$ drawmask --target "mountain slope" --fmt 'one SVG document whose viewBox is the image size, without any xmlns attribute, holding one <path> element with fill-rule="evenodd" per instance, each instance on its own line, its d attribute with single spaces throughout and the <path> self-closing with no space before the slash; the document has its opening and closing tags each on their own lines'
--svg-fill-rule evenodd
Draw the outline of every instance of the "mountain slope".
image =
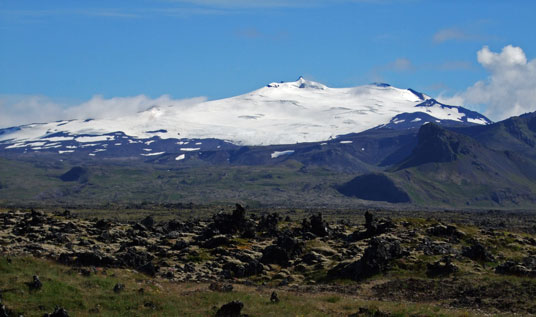
<svg viewBox="0 0 536 317">
<path fill-rule="evenodd" d="M 536 159 L 536 111 L 519 116 L 512 117 L 492 125 L 486 126 L 477 126 L 454 129 L 458 132 L 470 136 L 490 148 L 507 151 L 517 152 Z"/>
<path fill-rule="evenodd" d="M 451 205 L 486 205 L 490 204 L 505 205 L 533 205 L 536 201 L 536 161 L 523 153 L 505 150 L 507 143 L 503 144 L 503 148 L 497 150 L 488 148 L 478 141 L 465 135 L 451 131 L 433 124 L 428 124 L 421 127 L 418 136 L 418 143 L 410 156 L 389 174 L 393 177 L 401 181 L 414 200 L 429 203 L 434 201 Z M 495 126 L 500 126 L 504 123 L 499 123 Z"/>
<path fill-rule="evenodd" d="M 107 141 L 121 141 L 122 137 L 116 137 L 117 132 L 133 140 L 176 139 L 185 142 L 193 139 L 197 140 L 214 138 L 236 145 L 273 145 L 323 141 L 342 135 L 361 132 L 379 126 L 395 126 L 399 124 L 405 129 L 419 126 L 427 121 L 449 124 L 455 123 L 464 125 L 489 124 L 489 120 L 481 115 L 463 108 L 444 105 L 425 95 L 410 89 L 400 89 L 384 84 L 374 84 L 350 88 L 333 88 L 301 78 L 294 82 L 273 83 L 247 94 L 225 99 L 209 101 L 182 107 L 164 104 L 159 104 L 137 114 L 113 119 L 93 119 L 63 121 L 41 124 L 32 124 L 0 130 L 0 140 L 5 148 L 22 148 L 32 151 L 43 151 L 52 143 L 70 141 L 81 145 Z M 419 113 L 411 118 L 398 115 Z"/>
</svg>

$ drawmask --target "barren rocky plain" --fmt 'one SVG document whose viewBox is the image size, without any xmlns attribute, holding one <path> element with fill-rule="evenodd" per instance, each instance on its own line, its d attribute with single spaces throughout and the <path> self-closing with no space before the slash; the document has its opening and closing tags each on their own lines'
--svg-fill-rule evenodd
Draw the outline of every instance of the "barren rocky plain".
<svg viewBox="0 0 536 317">
<path fill-rule="evenodd" d="M 0 208 L 0 316 L 415 316 L 536 316 L 536 213 L 527 211 L 426 211 L 257 209 L 237 206 L 191 206 L 182 209 L 124 210 L 98 210 L 51 208 L 40 209 Z"/>
</svg>

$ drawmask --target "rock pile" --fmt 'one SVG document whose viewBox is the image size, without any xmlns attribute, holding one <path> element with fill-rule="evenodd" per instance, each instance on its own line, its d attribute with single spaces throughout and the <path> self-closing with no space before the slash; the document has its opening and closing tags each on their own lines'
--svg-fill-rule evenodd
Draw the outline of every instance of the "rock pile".
<svg viewBox="0 0 536 317">
<path fill-rule="evenodd" d="M 224 282 L 231 280 L 245 281 L 251 279 L 261 282 L 275 281 L 279 285 L 298 285 L 318 282 L 313 277 L 325 280 L 342 278 L 360 281 L 388 271 L 395 265 L 404 268 L 418 268 L 431 277 L 446 276 L 458 271 L 454 261 L 474 261 L 479 264 L 498 260 L 490 247 L 470 237 L 453 225 L 435 224 L 427 227 L 388 219 L 378 219 L 370 212 L 366 212 L 364 227 L 346 223 L 330 224 L 318 212 L 293 223 L 274 212 L 251 216 L 240 204 L 230 213 L 219 212 L 209 219 L 175 220 L 160 222 L 149 216 L 138 222 L 123 222 L 101 219 L 79 219 L 70 212 L 51 214 L 33 210 L 12 210 L 0 213 L 0 252 L 5 255 L 31 255 L 50 258 L 65 264 L 77 267 L 82 275 L 89 276 L 99 267 L 115 267 L 132 268 L 148 275 L 161 277 L 174 281 Z M 536 269 L 534 257 L 518 262 L 503 258 L 494 271 L 499 274 L 534 276 Z M 42 284 L 37 275 L 28 285 L 31 290 L 38 290 Z M 423 263 L 419 258 L 439 255 L 444 258 Z M 226 287 L 220 288 L 215 285 L 214 291 L 226 291 Z M 489 237 L 495 239 L 496 233 L 490 232 Z"/>
</svg>

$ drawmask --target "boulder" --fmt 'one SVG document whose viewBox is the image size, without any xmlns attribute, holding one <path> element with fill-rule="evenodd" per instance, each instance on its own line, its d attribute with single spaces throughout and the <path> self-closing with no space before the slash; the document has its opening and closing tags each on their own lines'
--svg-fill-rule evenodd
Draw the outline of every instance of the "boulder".
<svg viewBox="0 0 536 317">
<path fill-rule="evenodd" d="M 176 231 L 180 231 L 184 229 L 184 225 L 182 222 L 175 220 L 169 220 L 164 226 L 165 231 L 170 232 Z"/>
<path fill-rule="evenodd" d="M 250 238 L 255 236 L 255 224 L 251 220 L 247 219 L 245 210 L 240 204 L 236 204 L 236 207 L 232 214 L 220 213 L 216 214 L 213 218 L 213 222 L 212 226 L 211 231 L 216 231 L 222 234 L 239 234 L 244 237 Z"/>
<path fill-rule="evenodd" d="M 172 250 L 179 251 L 184 249 L 188 247 L 188 243 L 186 241 L 182 240 L 177 240 L 173 246 L 171 248 Z"/>
<path fill-rule="evenodd" d="M 497 266 L 495 270 L 496 274 L 511 275 L 526 277 L 536 277 L 536 258 L 529 258 L 524 259 L 522 263 L 520 263 L 510 260 L 503 263 Z"/>
<path fill-rule="evenodd" d="M 26 283 L 29 288 L 30 291 L 36 291 L 41 289 L 43 285 L 38 276 L 36 275 L 34 275 L 31 282 L 28 282 Z"/>
<path fill-rule="evenodd" d="M 123 252 L 117 255 L 119 263 L 123 266 L 133 268 L 143 273 L 145 273 L 151 276 L 154 276 L 158 270 L 151 261 L 155 258 L 150 254 L 142 250 L 138 250 L 134 247 L 130 247 Z"/>
<path fill-rule="evenodd" d="M 431 235 L 445 237 L 450 237 L 459 239 L 464 238 L 465 234 L 454 226 L 450 225 L 437 224 L 427 229 L 427 233 Z"/>
<path fill-rule="evenodd" d="M 234 244 L 234 242 L 230 240 L 227 236 L 223 235 L 218 235 L 213 237 L 202 243 L 202 245 L 201 245 L 203 248 L 212 249 L 222 246 L 229 246 Z"/>
<path fill-rule="evenodd" d="M 370 238 L 376 236 L 380 235 L 387 232 L 391 229 L 397 227 L 392 220 L 388 219 L 381 219 L 379 220 L 375 218 L 373 214 L 366 210 L 365 215 L 365 231 L 356 231 L 350 235 L 350 241 L 358 241 Z"/>
<path fill-rule="evenodd" d="M 47 317 L 69 317 L 69 315 L 65 309 L 61 307 L 56 307 L 54 311 L 52 313 L 48 313 L 43 316 Z"/>
<path fill-rule="evenodd" d="M 6 308 L 7 307 L 0 302 L 0 317 L 9 317 L 11 314 L 10 310 Z"/>
<path fill-rule="evenodd" d="M 120 293 L 121 292 L 125 289 L 125 285 L 120 283 L 116 283 L 118 284 L 115 284 L 113 291 L 116 293 Z"/>
<path fill-rule="evenodd" d="M 310 265 L 325 261 L 326 260 L 325 257 L 313 251 L 310 252 L 306 254 L 301 257 L 302 262 L 307 264 Z"/>
<path fill-rule="evenodd" d="M 416 248 L 416 250 L 422 251 L 426 255 L 443 255 L 456 254 L 457 252 L 452 246 L 451 244 L 447 243 L 430 240 L 429 238 L 424 238 Z"/>
<path fill-rule="evenodd" d="M 286 234 L 284 234 L 278 238 L 274 245 L 270 245 L 263 250 L 263 255 L 260 261 L 265 264 L 277 264 L 285 267 L 289 265 L 289 261 L 299 256 L 303 253 L 304 243 Z"/>
<path fill-rule="evenodd" d="M 140 221 L 141 224 L 147 228 L 151 228 L 153 227 L 155 223 L 154 218 L 150 215 L 144 218 L 144 219 Z"/>
<path fill-rule="evenodd" d="M 323 237 L 328 235 L 328 227 L 327 223 L 323 221 L 322 213 L 317 213 L 319 214 L 313 215 L 310 218 L 310 232 L 316 235 L 316 236 Z"/>
<path fill-rule="evenodd" d="M 386 271 L 391 261 L 407 254 L 407 252 L 402 249 L 398 241 L 389 241 L 379 238 L 372 238 L 369 246 L 365 251 L 361 259 L 348 264 L 344 263 L 339 264 L 328 272 L 328 276 L 335 278 L 348 278 L 357 281 L 359 281 L 379 273 Z"/>
<path fill-rule="evenodd" d="M 273 291 L 270 298 L 270 302 L 273 303 L 278 303 L 280 302 L 280 298 L 279 300 L 277 293 L 274 291 Z"/>
<path fill-rule="evenodd" d="M 277 240 L 275 244 L 280 247 L 287 252 L 288 256 L 292 259 L 302 254 L 303 252 L 304 247 L 304 243 L 295 238 L 294 238 L 289 235 L 285 234 L 280 236 Z"/>
<path fill-rule="evenodd" d="M 244 305 L 241 301 L 236 300 L 231 302 L 230 302 L 220 307 L 216 314 L 216 317 L 240 317 L 241 315 L 241 310 L 243 309 Z"/>
<path fill-rule="evenodd" d="M 99 219 L 94 225 L 94 227 L 100 230 L 108 230 L 110 229 L 112 225 L 111 221 L 102 219 Z"/>
<path fill-rule="evenodd" d="M 263 255 L 261 259 L 261 262 L 265 264 L 277 264 L 284 267 L 288 266 L 289 264 L 290 259 L 286 251 L 282 248 L 276 245 L 270 245 L 263 250 Z"/>
<path fill-rule="evenodd" d="M 451 263 L 451 261 L 450 257 L 446 257 L 441 260 L 433 263 L 434 264 L 427 264 L 427 271 L 426 273 L 428 277 L 432 277 L 447 276 L 451 274 L 459 271 L 458 267 Z"/>
<path fill-rule="evenodd" d="M 478 242 L 475 242 L 474 244 L 469 247 L 466 247 L 462 248 L 462 255 L 476 261 L 483 262 L 490 262 L 494 261 L 494 257 L 493 256 L 483 245 Z"/>
<path fill-rule="evenodd" d="M 259 220 L 257 227 L 257 231 L 262 232 L 269 236 L 276 236 L 279 231 L 277 227 L 279 222 L 281 218 L 279 214 L 275 212 L 267 215 L 262 215 L 260 219 Z"/>
<path fill-rule="evenodd" d="M 263 265 L 258 261 L 254 259 L 247 259 L 247 262 L 243 262 L 237 259 L 234 259 L 225 263 L 222 267 L 222 272 L 225 278 L 241 278 L 255 275 L 259 274 L 263 272 Z"/>
</svg>

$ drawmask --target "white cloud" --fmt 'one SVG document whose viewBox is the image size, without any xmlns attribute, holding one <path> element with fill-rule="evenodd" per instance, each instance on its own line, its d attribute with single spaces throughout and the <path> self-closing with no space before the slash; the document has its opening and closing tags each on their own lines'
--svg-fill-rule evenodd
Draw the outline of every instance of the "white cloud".
<svg viewBox="0 0 536 317">
<path fill-rule="evenodd" d="M 62 110 L 61 106 L 46 97 L 40 96 L 9 96 L 5 95 L 0 97 L 0 113 L 3 113 L 0 117 L 0 127 L 6 127 L 20 124 L 20 123 L 43 122 L 58 120 L 57 116 Z"/>
<path fill-rule="evenodd" d="M 207 100 L 203 97 L 187 99 L 172 99 L 169 95 L 164 95 L 156 99 L 152 99 L 144 95 L 129 97 L 117 97 L 106 99 L 101 96 L 96 96 L 85 102 L 72 106 L 67 106 L 64 104 L 43 96 L 23 96 L 1 95 L 0 96 L 0 127 L 6 127 L 24 124 L 42 122 L 47 122 L 70 119 L 91 119 L 113 118 L 120 117 L 139 112 L 147 109 L 155 105 L 179 107 L 188 107 Z"/>
<path fill-rule="evenodd" d="M 500 53 L 493 52 L 485 45 L 477 54 L 477 60 L 489 73 L 489 77 L 484 80 L 478 81 L 464 91 L 453 96 L 441 96 L 437 98 L 443 102 L 453 104 L 463 104 L 475 107 L 484 106 L 485 108 L 484 114 L 496 121 L 504 119 L 508 117 L 522 114 L 528 112 L 536 111 L 536 59 L 528 60 L 523 50 L 519 47 L 508 45 L 502 49 Z"/>
</svg>

